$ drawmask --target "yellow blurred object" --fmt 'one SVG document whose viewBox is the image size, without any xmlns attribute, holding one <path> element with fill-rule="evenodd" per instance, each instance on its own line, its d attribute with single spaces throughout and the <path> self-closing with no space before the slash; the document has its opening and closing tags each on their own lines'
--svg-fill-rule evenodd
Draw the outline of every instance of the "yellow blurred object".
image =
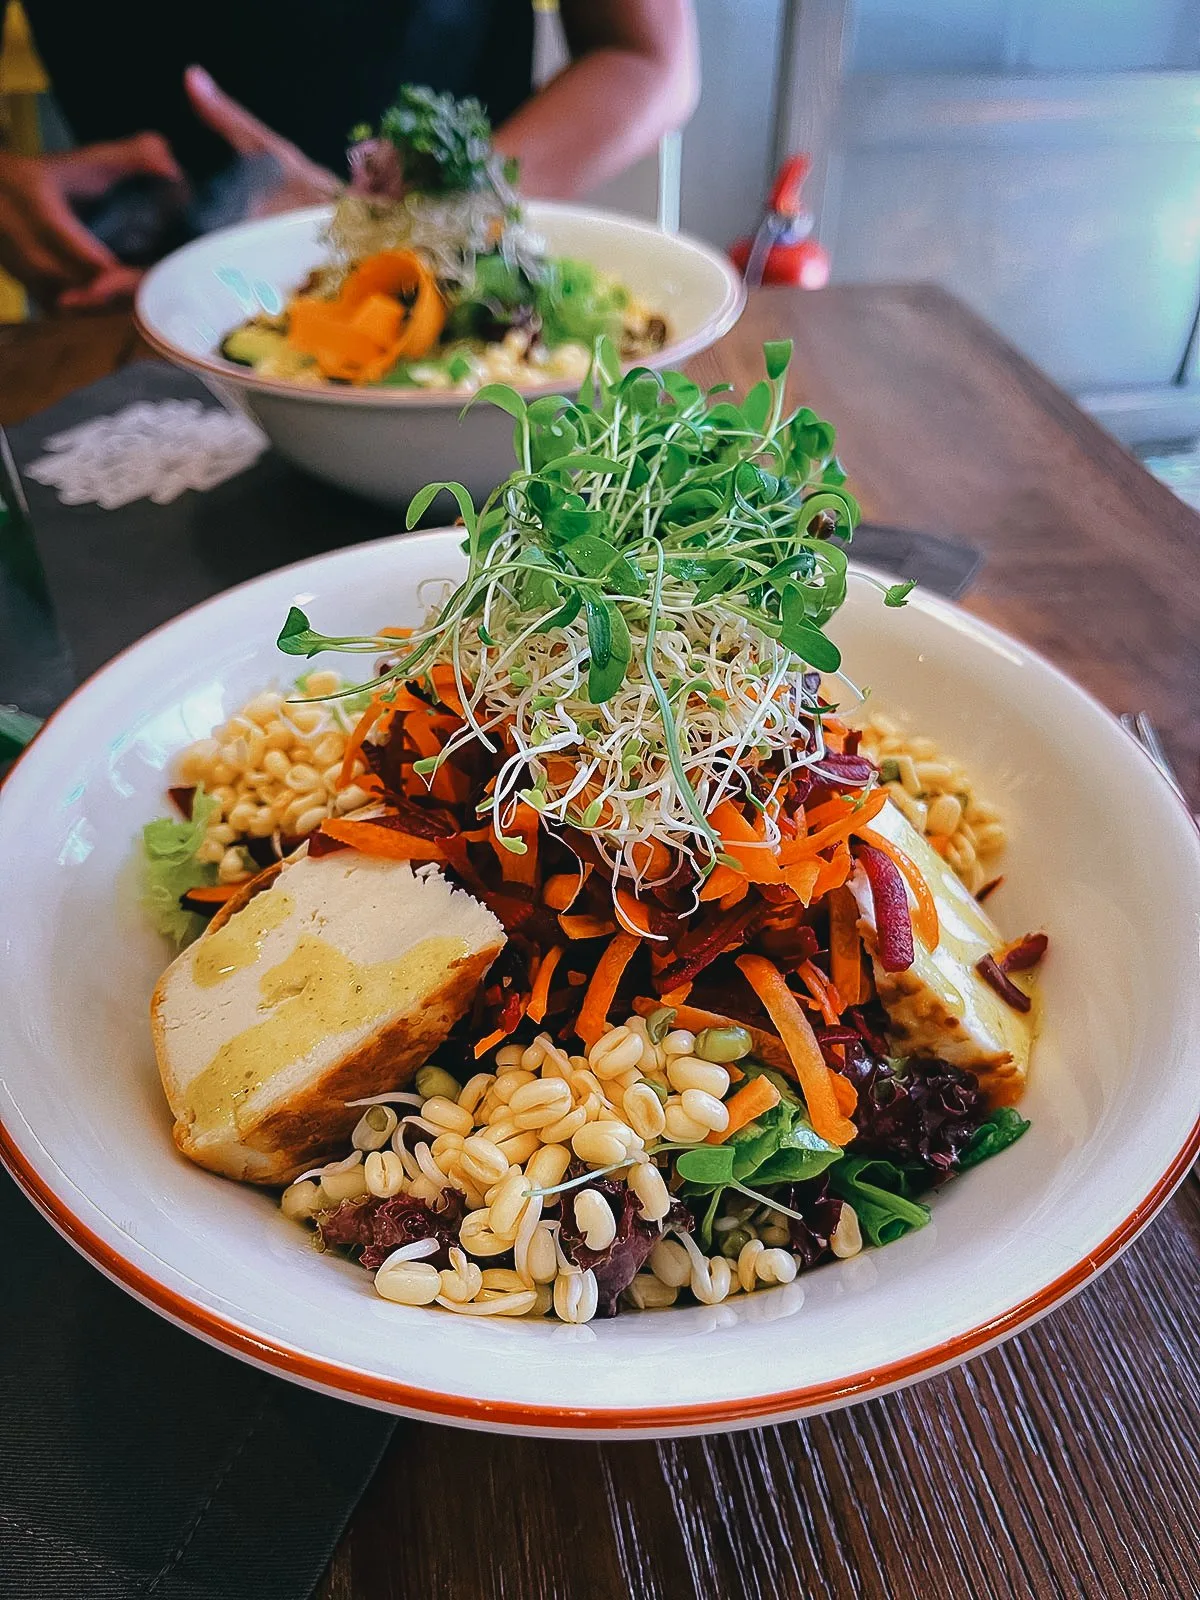
<svg viewBox="0 0 1200 1600">
<path fill-rule="evenodd" d="M 4 18 L 3 32 L 0 36 L 0 95 L 36 95 L 46 93 L 50 87 L 48 77 L 36 50 L 27 18 L 19 0 L 10 0 Z"/>
<path fill-rule="evenodd" d="M 0 147 L 21 154 L 36 154 L 41 149 L 37 97 L 49 91 L 49 80 L 35 47 L 27 18 L 19 0 L 10 0 L 4 15 L 3 33 L 0 37 Z M 0 270 L 0 324 L 23 321 L 28 313 L 27 300 L 22 286 Z"/>
</svg>

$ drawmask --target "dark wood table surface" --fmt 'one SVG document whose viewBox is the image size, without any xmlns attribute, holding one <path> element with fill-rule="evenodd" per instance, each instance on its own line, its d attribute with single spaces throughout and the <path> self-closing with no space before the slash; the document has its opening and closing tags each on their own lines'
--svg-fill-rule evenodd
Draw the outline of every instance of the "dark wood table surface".
<svg viewBox="0 0 1200 1600">
<path fill-rule="evenodd" d="M 630 1596 L 635 1600 L 843 1600 L 1022 1600 L 1025 1596 L 1152 1600 L 1200 1596 L 1200 1188 L 1193 1177 L 1113 1269 L 1038 1325 L 963 1368 L 905 1391 L 802 1423 L 707 1438 L 612 1444 L 542 1442 L 403 1423 L 318 1592 L 320 1600 L 549 1600 Z M 949 296 L 930 287 L 852 287 L 811 294 L 782 290 L 758 293 L 735 332 L 692 365 L 697 378 L 745 386 L 757 376 L 763 339 L 794 337 L 798 395 L 835 423 L 854 487 L 874 520 L 956 536 L 981 548 L 987 560 L 965 606 L 1041 650 L 1115 710 L 1149 710 L 1195 804 L 1200 798 L 1200 521 L 1027 362 Z M 0 332 L 0 422 L 13 422 L 146 352 L 122 313 Z"/>
</svg>

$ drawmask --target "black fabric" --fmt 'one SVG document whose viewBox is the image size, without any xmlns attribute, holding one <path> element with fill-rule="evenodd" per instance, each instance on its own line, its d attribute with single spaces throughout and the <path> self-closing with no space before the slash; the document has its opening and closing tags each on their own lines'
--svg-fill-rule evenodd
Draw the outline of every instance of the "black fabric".
<svg viewBox="0 0 1200 1600">
<path fill-rule="evenodd" d="M 315 160 L 344 176 L 347 132 L 359 122 L 377 120 L 404 81 L 480 98 L 497 126 L 530 95 L 534 28 L 532 0 L 271 0 L 204 0 L 198 4 L 163 4 L 161 0 L 26 0 L 25 8 L 56 97 L 79 143 L 86 143 L 151 130 L 162 132 L 193 179 L 208 178 L 230 163 L 229 147 L 199 124 L 182 91 L 182 71 L 192 63 L 203 65 L 226 91 Z"/>
<path fill-rule="evenodd" d="M 392 1419 L 302 1390 L 231 1359 L 154 1316 L 88 1266 L 50 1229 L 0 1170 L 0 1228 L 6 1245 L 0 1304 L 0 1600 L 300 1600 L 312 1591 L 392 1432 Z"/>
</svg>

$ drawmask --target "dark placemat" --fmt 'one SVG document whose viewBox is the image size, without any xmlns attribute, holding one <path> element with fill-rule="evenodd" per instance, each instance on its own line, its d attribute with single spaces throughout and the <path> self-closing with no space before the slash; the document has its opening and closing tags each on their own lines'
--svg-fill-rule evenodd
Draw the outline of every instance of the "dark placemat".
<svg viewBox="0 0 1200 1600">
<path fill-rule="evenodd" d="M 0 1228 L 9 1264 L 0 1310 L 0 1600 L 62 1594 L 80 1600 L 152 1596 L 174 1600 L 300 1600 L 313 1586 L 390 1435 L 391 1420 L 271 1378 L 208 1347 L 152 1315 L 88 1267 L 41 1221 L 6 1177 L 0 1177 Z M 401 517 L 309 480 L 270 452 L 250 470 L 207 494 L 187 493 L 166 507 L 142 501 L 116 511 L 61 505 L 54 491 L 26 480 L 34 537 L 48 589 L 16 580 L 14 563 L 0 560 L 0 698 L 46 715 L 71 686 L 154 626 L 232 584 L 329 549 L 399 531 Z M 50 435 L 138 400 L 195 397 L 216 403 L 198 381 L 157 363 L 144 362 L 83 389 L 9 434 L 18 467 L 37 459 Z M 955 541 L 865 525 L 854 539 L 855 556 L 951 597 L 964 591 L 980 562 L 977 552 Z"/>
</svg>

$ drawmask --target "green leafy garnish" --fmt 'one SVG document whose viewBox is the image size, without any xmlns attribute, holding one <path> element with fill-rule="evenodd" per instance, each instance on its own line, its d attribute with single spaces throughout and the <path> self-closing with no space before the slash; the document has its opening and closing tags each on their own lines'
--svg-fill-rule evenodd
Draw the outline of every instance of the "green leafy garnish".
<svg viewBox="0 0 1200 1600">
<path fill-rule="evenodd" d="M 885 1159 L 872 1157 L 847 1157 L 830 1172 L 830 1187 L 854 1208 L 864 1235 L 874 1246 L 889 1244 L 908 1232 L 927 1225 L 931 1214 L 929 1208 L 914 1199 L 913 1194 L 928 1186 L 928 1181 Z"/>
<path fill-rule="evenodd" d="M 676 1157 L 676 1172 L 687 1181 L 689 1194 L 708 1194 L 714 1197 L 701 1231 L 706 1247 L 711 1240 L 711 1222 L 719 1207 L 720 1198 L 725 1189 L 741 1190 L 743 1186 L 761 1190 L 766 1186 L 808 1181 L 842 1159 L 842 1150 L 815 1134 L 803 1105 L 795 1098 L 783 1076 L 747 1060 L 738 1064 L 751 1076 L 766 1074 L 781 1092 L 780 1102 L 719 1145 L 700 1145 L 685 1150 Z"/>
<path fill-rule="evenodd" d="M 466 725 L 445 749 L 476 739 L 496 749 L 491 730 L 502 728 L 507 749 L 497 777 L 495 818 L 500 837 L 519 790 L 537 789 L 548 825 L 587 826 L 605 835 L 620 872 L 634 845 L 651 837 L 694 856 L 703 871 L 721 856 L 721 844 L 707 818 L 721 797 L 744 793 L 746 768 L 766 765 L 782 779 L 815 758 L 817 707 L 804 670 L 838 671 L 841 656 L 824 629 L 846 597 L 847 543 L 860 514 L 835 457 L 833 427 L 806 408 L 787 411 L 784 394 L 790 347 L 781 341 L 764 350 L 766 375 L 738 405 L 724 389 L 706 394 L 685 374 L 636 368 L 623 374 L 611 340 L 596 342 L 591 378 L 578 399 L 527 398 L 505 386 L 489 385 L 472 401 L 497 404 L 513 420 L 516 470 L 476 509 L 460 484 L 430 485 L 412 500 L 406 521 L 412 527 L 443 489 L 457 497 L 468 570 L 450 597 L 410 638 L 392 677 L 417 677 L 446 662 L 468 686 Z M 280 636 L 281 649 L 303 656 L 328 648 L 395 653 L 394 641 L 326 639 L 294 608 Z M 517 294 L 516 269 L 476 265 L 498 298 Z M 582 281 L 559 274 L 559 290 Z"/>
<path fill-rule="evenodd" d="M 965 1170 L 1001 1152 L 1015 1142 L 1027 1131 L 1031 1124 L 1012 1107 L 1002 1107 L 991 1113 L 987 1119 L 978 1127 L 957 1163 L 958 1170 Z"/>
<path fill-rule="evenodd" d="M 888 586 L 884 596 L 884 605 L 891 608 L 898 608 L 904 605 L 908 596 L 915 587 L 916 580 L 907 580 Z"/>
<path fill-rule="evenodd" d="M 401 157 L 405 182 L 409 187 L 430 194 L 467 191 L 483 188 L 490 180 L 491 124 L 479 100 L 471 98 L 456 99 L 450 94 L 415 85 L 403 85 L 398 92 L 395 103 L 384 112 L 379 127 L 380 136 L 390 141 Z M 370 137 L 366 126 L 354 130 L 359 138 Z"/>
<path fill-rule="evenodd" d="M 141 901 L 157 930 L 182 946 L 198 935 L 204 919 L 180 906 L 180 898 L 190 889 L 214 884 L 218 878 L 216 865 L 197 861 L 196 855 L 218 803 L 199 786 L 193 797 L 191 819 L 186 821 L 162 817 L 145 825 L 142 836 Z"/>
</svg>

